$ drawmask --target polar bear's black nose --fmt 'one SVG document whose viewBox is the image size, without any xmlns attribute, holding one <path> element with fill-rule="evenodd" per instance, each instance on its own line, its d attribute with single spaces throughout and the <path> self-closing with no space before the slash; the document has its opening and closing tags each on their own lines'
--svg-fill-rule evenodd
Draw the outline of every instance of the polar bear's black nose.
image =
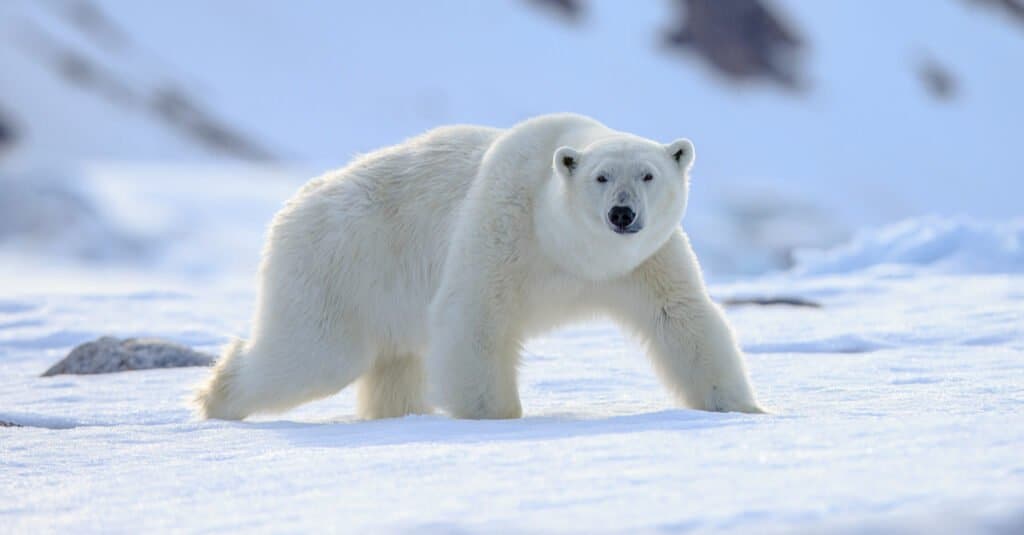
<svg viewBox="0 0 1024 535">
<path fill-rule="evenodd" d="M 620 229 L 624 229 L 634 222 L 636 215 L 634 211 L 629 206 L 615 206 L 609 211 L 608 215 L 609 221 L 616 227 Z"/>
</svg>

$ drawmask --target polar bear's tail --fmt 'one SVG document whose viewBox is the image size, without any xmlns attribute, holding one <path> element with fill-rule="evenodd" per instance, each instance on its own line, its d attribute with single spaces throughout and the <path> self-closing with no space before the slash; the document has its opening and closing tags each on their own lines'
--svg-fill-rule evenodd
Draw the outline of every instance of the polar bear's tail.
<svg viewBox="0 0 1024 535">
<path fill-rule="evenodd" d="M 212 418 L 230 420 L 239 420 L 248 416 L 250 411 L 245 408 L 243 401 L 244 396 L 243 387 L 240 383 L 241 361 L 244 357 L 243 350 L 245 344 L 243 340 L 235 339 L 224 349 L 213 370 L 211 377 L 197 389 L 193 399 L 200 417 L 207 419 Z"/>
</svg>

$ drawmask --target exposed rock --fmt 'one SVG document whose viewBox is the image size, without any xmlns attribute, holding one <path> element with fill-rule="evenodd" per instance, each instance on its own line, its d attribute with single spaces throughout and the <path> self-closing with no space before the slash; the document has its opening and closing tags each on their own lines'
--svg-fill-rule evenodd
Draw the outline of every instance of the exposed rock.
<svg viewBox="0 0 1024 535">
<path fill-rule="evenodd" d="M 798 297 L 753 297 L 751 298 L 733 298 L 727 299 L 722 302 L 725 306 L 740 306 L 747 305 L 770 306 L 778 306 L 778 305 L 799 307 L 818 308 L 822 307 L 821 303 Z"/>
<path fill-rule="evenodd" d="M 583 5 L 581 0 L 529 0 L 533 4 L 548 9 L 553 13 L 563 17 L 567 20 L 571 21 L 575 21 L 581 18 L 583 11 Z"/>
<path fill-rule="evenodd" d="M 1009 17 L 1015 22 L 1024 25 L 1024 0 L 968 0 L 973 3 L 1000 10 L 1004 14 Z"/>
<path fill-rule="evenodd" d="M 201 100 L 196 91 L 189 91 L 166 75 L 156 76 L 126 68 L 126 58 L 143 53 L 95 2 L 79 1 L 48 3 L 60 25 L 72 28 L 75 39 L 68 39 L 69 33 L 54 30 L 55 24 L 23 23 L 13 41 L 16 49 L 27 55 L 42 68 L 49 70 L 74 87 L 127 112 L 144 116 L 212 151 L 251 161 L 266 162 L 276 160 L 274 153 L 248 134 L 218 116 Z M 91 46 L 80 46 L 83 41 Z"/>
<path fill-rule="evenodd" d="M 19 424 L 2 420 L 0 420 L 0 427 L 24 427 Z"/>
<path fill-rule="evenodd" d="M 72 350 L 69 355 L 41 375 L 45 377 L 62 374 L 98 374 L 134 370 L 196 366 L 211 366 L 215 357 L 191 349 L 182 345 L 158 339 L 148 338 L 136 338 L 120 339 L 113 337 L 103 337 L 97 340 L 81 344 Z"/>
<path fill-rule="evenodd" d="M 935 59 L 929 58 L 919 63 L 918 68 L 918 76 L 928 93 L 938 100 L 951 100 L 956 96 L 958 85 L 957 80 L 953 73 Z"/>
<path fill-rule="evenodd" d="M 736 81 L 763 79 L 774 81 L 791 90 L 801 89 L 802 84 L 797 54 L 803 46 L 801 38 L 783 19 L 775 4 L 770 7 L 760 0 L 677 0 L 678 12 L 677 23 L 666 35 L 669 46 L 690 50 L 703 58 L 719 72 Z"/>
<path fill-rule="evenodd" d="M 15 137 L 14 132 L 14 128 L 7 117 L 2 113 L 0 113 L 0 155 L 7 146 L 12 145 Z"/>
<path fill-rule="evenodd" d="M 68 22 L 84 34 L 89 36 L 92 42 L 111 51 L 119 52 L 131 46 L 130 39 L 99 7 L 89 0 L 75 0 L 54 4 L 52 8 L 63 12 Z"/>
</svg>

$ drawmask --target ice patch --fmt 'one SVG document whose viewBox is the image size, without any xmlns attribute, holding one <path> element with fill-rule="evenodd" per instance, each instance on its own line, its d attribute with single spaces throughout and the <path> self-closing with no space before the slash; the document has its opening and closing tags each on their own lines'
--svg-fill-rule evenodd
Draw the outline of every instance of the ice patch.
<svg viewBox="0 0 1024 535">
<path fill-rule="evenodd" d="M 921 267 L 929 273 L 966 274 L 1024 273 L 1024 219 L 1015 219 L 1004 222 L 984 222 L 962 217 L 949 219 L 927 217 L 907 220 L 880 228 L 860 232 L 849 243 L 833 249 L 821 251 L 797 250 L 795 274 L 814 275 L 848 273 L 885 265 Z"/>
</svg>

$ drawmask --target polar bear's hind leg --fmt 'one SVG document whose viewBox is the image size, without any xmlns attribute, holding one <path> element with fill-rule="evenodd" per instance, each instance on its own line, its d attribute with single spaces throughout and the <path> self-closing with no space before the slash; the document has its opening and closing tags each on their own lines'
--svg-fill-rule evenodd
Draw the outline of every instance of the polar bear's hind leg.
<svg viewBox="0 0 1024 535">
<path fill-rule="evenodd" d="M 258 412 L 281 412 L 306 402 L 332 395 L 354 381 L 370 367 L 370 356 L 361 341 L 349 339 L 339 343 L 329 344 L 324 341 L 300 346 L 275 348 L 260 344 L 252 345 L 238 340 L 228 346 L 215 367 L 210 379 L 197 390 L 194 400 L 200 417 L 233 420 L 239 420 Z"/>
<path fill-rule="evenodd" d="M 425 400 L 425 377 L 422 360 L 418 355 L 380 355 L 367 373 L 360 379 L 358 389 L 358 414 L 365 419 L 393 418 L 413 414 L 425 414 L 432 411 Z"/>
</svg>

